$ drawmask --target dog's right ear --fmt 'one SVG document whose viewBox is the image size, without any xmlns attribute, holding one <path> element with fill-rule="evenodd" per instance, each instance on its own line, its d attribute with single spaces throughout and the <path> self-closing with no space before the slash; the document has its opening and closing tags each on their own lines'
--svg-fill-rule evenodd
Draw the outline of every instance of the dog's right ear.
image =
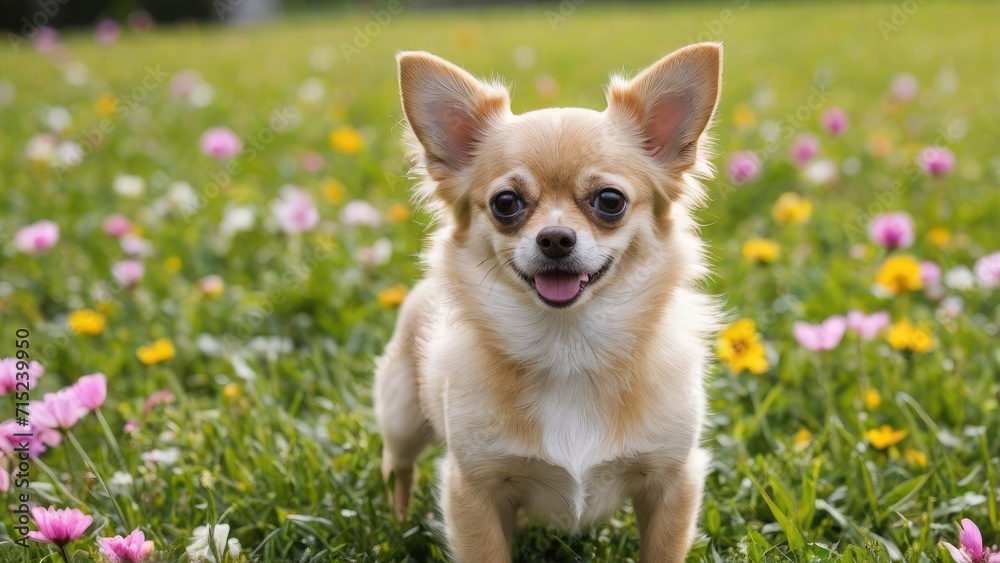
<svg viewBox="0 0 1000 563">
<path fill-rule="evenodd" d="M 425 52 L 406 51 L 397 55 L 402 106 L 410 127 L 423 149 L 426 156 L 424 163 L 431 178 L 440 181 L 453 176 L 468 165 L 476 153 L 477 146 L 488 132 L 492 122 L 501 120 L 510 112 L 509 94 L 503 86 L 483 83 L 452 63 Z"/>
</svg>

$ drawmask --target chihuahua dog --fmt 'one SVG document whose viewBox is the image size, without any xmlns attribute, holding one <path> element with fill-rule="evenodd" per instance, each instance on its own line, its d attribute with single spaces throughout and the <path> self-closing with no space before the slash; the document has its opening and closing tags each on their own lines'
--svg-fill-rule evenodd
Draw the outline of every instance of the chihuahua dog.
<svg viewBox="0 0 1000 563">
<path fill-rule="evenodd" d="M 660 60 L 630 80 L 612 76 L 605 111 L 569 108 L 546 109 L 513 115 L 504 85 L 480 81 L 455 65 L 423 51 L 398 54 L 401 97 L 420 183 L 415 197 L 433 213 L 437 223 L 425 254 L 426 274 L 403 303 L 394 335 L 378 363 L 375 384 L 375 411 L 383 436 L 382 472 L 387 482 L 393 476 L 396 515 L 405 517 L 418 456 L 429 444 L 444 442 L 447 451 L 439 461 L 441 507 L 449 546 L 455 559 L 470 563 L 508 561 L 518 510 L 547 526 L 575 532 L 610 516 L 628 496 L 639 522 L 640 558 L 648 562 L 681 562 L 692 544 L 709 457 L 699 445 L 706 401 L 703 383 L 719 308 L 699 287 L 706 268 L 692 212 L 706 197 L 698 179 L 711 176 L 707 133 L 721 90 L 721 45 L 705 43 L 684 47 Z"/>
</svg>

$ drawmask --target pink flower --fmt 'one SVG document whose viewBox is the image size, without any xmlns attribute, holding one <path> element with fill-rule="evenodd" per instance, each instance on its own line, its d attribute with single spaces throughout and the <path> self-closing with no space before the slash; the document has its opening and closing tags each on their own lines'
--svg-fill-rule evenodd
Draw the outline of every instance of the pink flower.
<svg viewBox="0 0 1000 563">
<path fill-rule="evenodd" d="M 105 233 L 113 237 L 119 237 L 124 235 L 131 230 L 131 223 L 126 217 L 120 214 L 115 214 L 106 218 L 103 224 L 103 229 Z"/>
<path fill-rule="evenodd" d="M 9 491 L 10 485 L 10 475 L 7 470 L 0 466 L 0 492 L 5 493 Z"/>
<path fill-rule="evenodd" d="M 51 27 L 42 26 L 37 28 L 31 36 L 32 43 L 35 49 L 42 53 L 50 53 L 55 50 L 59 43 L 59 34 L 57 30 Z"/>
<path fill-rule="evenodd" d="M 753 180 L 757 178 L 761 171 L 761 161 L 753 151 L 740 151 L 734 153 L 731 157 L 729 162 L 728 171 L 731 181 L 735 184 L 739 185 Z"/>
<path fill-rule="evenodd" d="M 913 100 L 917 95 L 919 89 L 919 85 L 917 79 L 913 75 L 904 73 L 896 76 L 892 81 L 890 90 L 893 98 L 901 102 L 907 102 Z"/>
<path fill-rule="evenodd" d="M 0 359 L 0 395 L 18 391 L 17 386 L 18 381 L 27 382 L 29 391 L 34 389 L 36 384 L 36 380 L 43 375 L 45 371 L 41 364 L 36 361 L 28 362 L 26 370 L 18 370 L 17 365 L 19 360 L 13 357 L 9 358 Z M 27 378 L 17 379 L 18 372 L 27 372 Z"/>
<path fill-rule="evenodd" d="M 109 46 L 117 42 L 120 34 L 120 30 L 117 22 L 111 19 L 101 19 L 98 23 L 95 29 L 95 38 L 97 42 L 102 45 Z"/>
<path fill-rule="evenodd" d="M 132 260 L 125 260 L 114 263 L 111 270 L 112 276 L 117 283 L 123 287 L 128 288 L 134 287 L 144 274 L 144 265 L 140 262 Z"/>
<path fill-rule="evenodd" d="M 201 149 L 204 154 L 219 160 L 228 160 L 233 158 L 239 154 L 242 148 L 242 143 L 239 137 L 230 129 L 226 127 L 215 127 L 204 132 L 200 141 Z"/>
<path fill-rule="evenodd" d="M 126 434 L 131 434 L 139 428 L 139 424 L 138 420 L 134 419 L 130 420 L 124 425 L 123 430 Z"/>
<path fill-rule="evenodd" d="M 373 227 L 378 226 L 381 222 L 381 217 L 379 212 L 374 206 L 363 200 L 353 200 L 344 206 L 340 214 L 340 221 L 346 226 L 368 226 Z"/>
<path fill-rule="evenodd" d="M 136 528 L 128 537 L 117 536 L 110 538 L 97 538 L 101 553 L 107 558 L 109 563 L 139 563 L 145 560 L 152 552 L 154 548 L 154 542 L 150 540 L 145 540 L 144 532 Z"/>
<path fill-rule="evenodd" d="M 793 326 L 794 336 L 800 345 L 812 351 L 822 351 L 831 350 L 837 346 L 843 337 L 847 327 L 846 319 L 839 315 L 830 317 L 819 324 L 813 324 L 802 322 L 796 322 Z"/>
<path fill-rule="evenodd" d="M 0 452 L 8 454 L 14 454 L 26 447 L 30 458 L 36 458 L 46 451 L 46 445 L 51 446 L 59 445 L 62 438 L 61 434 L 45 428 L 32 424 L 26 427 L 21 425 L 13 418 L 0 423 Z"/>
<path fill-rule="evenodd" d="M 935 263 L 931 261 L 925 260 L 920 263 L 920 272 L 921 278 L 925 286 L 930 287 L 940 285 L 942 274 L 941 268 Z"/>
<path fill-rule="evenodd" d="M 164 404 L 164 405 L 173 403 L 176 399 L 173 393 L 168 390 L 160 390 L 151 394 L 144 403 L 144 412 L 148 415 L 157 405 Z"/>
<path fill-rule="evenodd" d="M 962 527 L 959 537 L 960 549 L 947 542 L 942 542 L 956 563 L 1000 563 L 1000 553 L 995 551 L 995 546 L 992 554 L 990 548 L 984 547 L 981 533 L 977 526 L 970 519 L 963 519 L 961 523 Z"/>
<path fill-rule="evenodd" d="M 172 78 L 170 84 L 170 88 L 173 95 L 179 98 L 188 98 L 194 91 L 196 86 L 201 82 L 201 78 L 198 72 L 190 69 L 177 72 Z"/>
<path fill-rule="evenodd" d="M 926 148 L 918 155 L 917 162 L 922 171 L 931 176 L 936 177 L 941 177 L 947 174 L 954 168 L 955 162 L 955 156 L 948 148 L 935 146 Z"/>
<path fill-rule="evenodd" d="M 281 197 L 273 204 L 272 211 L 280 226 L 286 233 L 295 234 L 315 229 L 319 222 L 320 217 L 311 195 L 303 189 L 296 186 L 286 185 L 281 189 Z"/>
<path fill-rule="evenodd" d="M 96 410 L 102 406 L 106 399 L 107 393 L 107 381 L 104 373 L 96 373 L 82 377 L 70 388 L 74 394 L 79 404 L 88 411 L 92 411 Z"/>
<path fill-rule="evenodd" d="M 152 243 L 148 240 L 134 234 L 129 233 L 122 236 L 119 240 L 120 245 L 123 251 L 129 256 L 144 257 L 150 256 L 155 252 Z"/>
<path fill-rule="evenodd" d="M 847 114 L 844 110 L 838 107 L 828 109 L 822 116 L 821 120 L 823 127 L 834 137 L 841 135 L 846 129 L 849 122 Z"/>
<path fill-rule="evenodd" d="M 32 402 L 30 409 L 33 423 L 47 428 L 67 430 L 73 427 L 88 410 L 78 400 L 77 395 L 72 388 L 68 387 L 53 393 L 45 394 L 42 402 Z"/>
<path fill-rule="evenodd" d="M 315 152 L 311 151 L 304 154 L 301 158 L 302 165 L 308 172 L 316 172 L 322 169 L 324 162 L 322 156 Z"/>
<path fill-rule="evenodd" d="M 846 319 L 847 327 L 856 332 L 863 340 L 871 340 L 890 323 L 890 314 L 886 311 L 881 311 L 866 315 L 862 311 L 853 310 L 848 312 Z"/>
<path fill-rule="evenodd" d="M 792 143 L 791 154 L 794 161 L 797 166 L 802 167 L 818 154 L 820 146 L 820 140 L 813 134 L 806 133 L 797 136 Z"/>
<path fill-rule="evenodd" d="M 914 240 L 914 227 L 913 222 L 909 214 L 905 212 L 896 212 L 880 215 L 874 218 L 869 226 L 869 235 L 873 242 L 886 249 L 904 249 L 910 247 Z"/>
<path fill-rule="evenodd" d="M 46 220 L 42 220 L 22 228 L 15 234 L 15 246 L 23 252 L 34 254 L 44 252 L 54 246 L 59 239 L 60 235 L 60 228 L 56 223 Z"/>
<path fill-rule="evenodd" d="M 49 543 L 59 546 L 63 546 L 80 538 L 93 521 L 92 517 L 83 513 L 78 509 L 62 509 L 56 510 L 53 505 L 46 509 L 36 507 L 32 508 L 30 512 L 39 530 L 29 532 L 28 537 L 35 541 Z"/>
<path fill-rule="evenodd" d="M 988 289 L 996 288 L 1000 283 L 1000 251 L 995 253 L 985 256 L 977 260 L 974 265 L 974 271 L 978 279 L 981 286 Z"/>
</svg>

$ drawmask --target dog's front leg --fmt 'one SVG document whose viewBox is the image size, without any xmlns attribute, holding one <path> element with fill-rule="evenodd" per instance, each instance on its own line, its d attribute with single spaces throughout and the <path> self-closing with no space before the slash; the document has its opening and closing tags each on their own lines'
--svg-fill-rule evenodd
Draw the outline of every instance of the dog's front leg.
<svg viewBox="0 0 1000 563">
<path fill-rule="evenodd" d="M 682 563 L 692 544 L 704 486 L 705 473 L 708 457 L 704 450 L 695 448 L 684 465 L 661 474 L 646 475 L 633 495 L 633 505 L 639 522 L 640 532 L 640 563 Z"/>
<path fill-rule="evenodd" d="M 460 473 L 454 460 L 449 456 L 442 467 L 446 467 L 441 484 L 445 524 L 452 554 L 457 561 L 468 563 L 501 563 L 510 561 L 510 544 L 516 520 L 517 505 L 503 485 L 492 478 L 480 482 Z"/>
</svg>

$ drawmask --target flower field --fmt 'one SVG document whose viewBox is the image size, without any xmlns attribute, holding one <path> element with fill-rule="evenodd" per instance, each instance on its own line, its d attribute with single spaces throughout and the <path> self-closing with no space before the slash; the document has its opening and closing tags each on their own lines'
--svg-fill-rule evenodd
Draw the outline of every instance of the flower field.
<svg viewBox="0 0 1000 563">
<path fill-rule="evenodd" d="M 999 50 L 995 37 L 996 7 L 988 3 L 756 3 L 742 0 L 694 6 L 607 6 L 573 3 L 534 8 L 423 13 L 416 10 L 300 15 L 259 27 L 100 28 L 61 36 L 47 29 L 0 48 L 0 499 L 0 561 L 446 561 L 434 491 L 434 453 L 423 460 L 410 518 L 396 522 L 379 469 L 381 443 L 371 410 L 372 363 L 390 337 L 398 306 L 421 273 L 417 258 L 429 218 L 410 201 L 393 54 L 401 48 L 433 51 L 482 76 L 500 75 L 513 84 L 514 112 L 554 105 L 604 108 L 603 86 L 610 71 L 636 71 L 688 41 L 725 42 L 725 86 L 715 125 L 717 178 L 707 183 L 711 201 L 698 215 L 713 264 L 706 290 L 720 297 L 729 318 L 717 341 L 704 446 L 714 453 L 692 561 L 959 561 L 995 563 L 1000 534 L 1000 157 Z M 639 540 L 634 514 L 626 504 L 610 522 L 573 537 L 526 524 L 515 536 L 516 561 L 625 561 L 637 559 Z"/>
</svg>

